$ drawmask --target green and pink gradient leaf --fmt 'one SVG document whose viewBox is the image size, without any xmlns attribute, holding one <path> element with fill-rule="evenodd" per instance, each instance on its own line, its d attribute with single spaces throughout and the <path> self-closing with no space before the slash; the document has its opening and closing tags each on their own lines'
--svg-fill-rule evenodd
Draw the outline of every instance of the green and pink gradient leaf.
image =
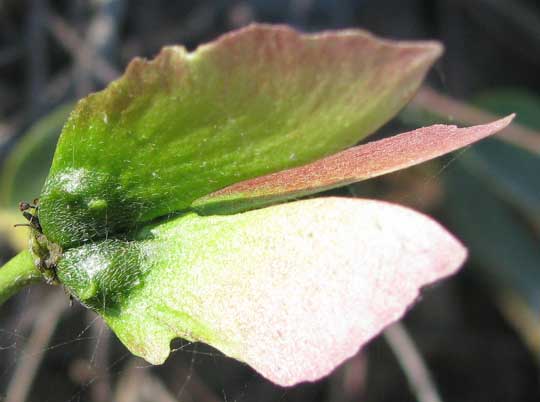
<svg viewBox="0 0 540 402">
<path fill-rule="evenodd" d="M 82 100 L 72 114 L 61 135 L 48 179 L 41 197 L 40 220 L 49 239 L 68 247 L 82 240 L 105 238 L 109 234 L 125 231 L 158 217 L 189 208 L 194 200 L 236 182 L 308 163 L 353 145 L 388 121 L 412 96 L 432 64 L 441 54 L 442 46 L 435 42 L 397 42 L 379 39 L 364 31 L 350 30 L 303 35 L 285 26 L 254 25 L 223 36 L 189 54 L 183 47 L 167 47 L 152 61 L 137 59 L 130 64 L 125 74 L 106 89 Z"/>
<path fill-rule="evenodd" d="M 109 241 L 67 250 L 58 272 L 61 280 L 69 287 L 73 276 L 91 271 L 93 276 L 83 288 L 75 289 L 75 294 L 98 311 L 131 352 L 154 364 L 163 363 L 170 352 L 170 341 L 178 337 L 208 343 L 228 355 L 246 363 L 275 383 L 288 386 L 304 381 L 314 381 L 328 374 L 391 323 L 399 319 L 417 298 L 421 287 L 454 273 L 465 259 L 466 251 L 460 243 L 436 222 L 421 214 L 400 206 L 378 201 L 341 198 L 320 198 L 279 205 L 234 215 L 201 216 L 192 213 L 144 230 L 136 241 L 114 246 L 123 262 L 126 258 L 134 262 L 125 266 L 134 269 L 131 285 L 122 284 L 124 295 L 114 300 L 105 298 L 92 299 L 101 280 L 95 271 L 108 269 L 102 261 L 112 261 Z M 79 278 L 72 283 L 84 283 Z"/>
<path fill-rule="evenodd" d="M 502 119 L 488 124 L 464 128 L 446 125 L 434 125 L 355 147 L 306 165 L 237 183 L 196 200 L 191 206 L 201 214 L 215 214 L 232 213 L 264 206 L 315 193 L 403 169 L 440 156 L 476 142 L 503 129 L 512 121 L 514 114 Z"/>
</svg>

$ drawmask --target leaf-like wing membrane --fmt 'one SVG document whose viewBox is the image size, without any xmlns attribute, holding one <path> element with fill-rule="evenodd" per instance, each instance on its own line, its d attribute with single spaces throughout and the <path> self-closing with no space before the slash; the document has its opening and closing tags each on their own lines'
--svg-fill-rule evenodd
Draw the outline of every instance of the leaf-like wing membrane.
<svg viewBox="0 0 540 402">
<path fill-rule="evenodd" d="M 260 207 L 319 192 L 392 172 L 421 163 L 468 145 L 495 133 L 510 124 L 513 114 L 503 119 L 487 124 L 465 128 L 443 125 L 434 125 L 355 147 L 306 165 L 237 183 L 196 200 L 191 206 L 201 214 L 226 214 Z"/>
<path fill-rule="evenodd" d="M 282 385 L 317 380 L 330 372 L 388 325 L 401 317 L 418 296 L 419 288 L 455 272 L 464 260 L 466 252 L 459 242 L 433 220 L 412 210 L 383 202 L 356 199 L 320 198 L 289 203 L 234 215 L 203 217 L 192 213 L 143 231 L 138 241 L 122 244 L 115 240 L 68 250 L 57 271 L 61 279 L 79 297 L 99 312 L 130 351 L 154 364 L 162 363 L 170 353 L 170 341 L 176 337 L 205 342 L 250 365 L 270 380 Z M 120 271 L 123 281 L 110 281 Z M 101 270 L 105 273 L 99 279 L 95 273 Z M 119 292 L 110 287 L 116 282 Z"/>
<path fill-rule="evenodd" d="M 392 42 L 378 39 L 363 31 L 355 30 L 303 35 L 283 26 L 254 25 L 224 36 L 190 54 L 182 47 L 167 47 L 152 61 L 137 59 L 130 64 L 124 76 L 103 91 L 89 96 L 77 105 L 61 135 L 51 171 L 41 197 L 40 220 L 48 238 L 66 247 L 90 239 L 103 238 L 164 215 L 189 208 L 194 200 L 219 189 L 240 181 L 308 163 L 352 145 L 378 128 L 397 112 L 414 93 L 431 64 L 441 53 L 441 46 L 433 42 Z"/>
</svg>

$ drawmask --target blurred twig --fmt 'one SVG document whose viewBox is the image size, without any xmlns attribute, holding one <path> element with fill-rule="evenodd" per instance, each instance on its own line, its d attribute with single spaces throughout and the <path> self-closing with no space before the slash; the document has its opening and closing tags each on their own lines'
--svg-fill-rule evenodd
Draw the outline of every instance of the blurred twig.
<svg viewBox="0 0 540 402">
<path fill-rule="evenodd" d="M 47 4 L 46 0 L 30 0 L 28 7 L 29 9 L 27 21 L 26 36 L 26 48 L 28 61 L 25 65 L 27 70 L 27 76 L 28 82 L 27 87 L 27 97 L 30 116 L 35 116 L 39 114 L 43 102 L 42 91 L 46 81 L 47 73 L 47 63 L 46 36 L 44 33 L 44 26 Z"/>
<path fill-rule="evenodd" d="M 140 368 L 138 363 L 140 360 L 136 359 L 132 359 L 128 366 L 128 368 L 120 379 L 116 391 L 114 399 L 115 402 L 175 402 L 177 401 L 166 387 L 161 381 L 151 374 L 149 370 Z"/>
<path fill-rule="evenodd" d="M 9 385 L 5 402 L 24 402 L 29 392 L 37 371 L 46 352 L 46 348 L 49 343 L 62 314 L 68 305 L 66 301 L 66 295 L 61 291 L 57 291 L 44 301 L 44 308 L 35 323 L 33 331 L 23 352 L 24 356 L 20 359 Z"/>
<path fill-rule="evenodd" d="M 485 29 L 493 33 L 496 38 L 514 51 L 518 51 L 520 55 L 536 63 L 540 63 L 540 52 L 530 50 L 537 49 L 540 45 L 540 16 L 535 12 L 535 8 L 533 4 L 527 5 L 526 2 L 517 1 L 483 0 L 477 0 L 473 2 L 465 0 L 460 0 L 461 6 L 466 8 L 469 14 L 475 17 L 476 22 Z M 515 34 L 508 34 L 509 31 L 515 31 Z"/>
<path fill-rule="evenodd" d="M 13 46 L 0 49 L 0 66 L 1 66 L 12 63 L 13 62 L 21 55 L 21 52 L 17 45 L 13 45 Z"/>
<path fill-rule="evenodd" d="M 109 365 L 110 340 L 111 332 L 101 318 L 96 319 L 95 313 L 87 311 L 87 321 L 91 331 L 91 337 L 97 341 L 91 347 L 91 356 L 89 361 L 95 371 L 99 373 L 99 378 L 92 382 L 90 386 L 90 390 L 92 395 L 92 399 L 97 402 L 102 401 L 111 401 L 112 389 L 110 382 L 110 372 L 106 369 Z"/>
<path fill-rule="evenodd" d="M 80 63 L 86 67 L 88 72 L 94 75 L 101 83 L 106 84 L 118 77 L 120 74 L 118 70 L 107 61 L 102 58 L 81 39 L 74 29 L 73 29 L 59 16 L 53 13 L 49 12 L 47 16 L 48 26 L 51 33 L 65 49 L 69 51 Z"/>
<path fill-rule="evenodd" d="M 368 368 L 368 362 L 365 354 L 360 352 L 345 362 L 333 375 L 329 377 L 329 387 L 327 401 L 330 402 L 338 401 L 343 402 L 350 402 L 362 400 L 366 390 L 366 384 Z"/>
<path fill-rule="evenodd" d="M 176 370 L 179 376 L 190 380 L 184 382 L 181 393 L 177 393 L 177 400 L 188 400 L 210 402 L 220 402 L 221 400 L 213 392 L 202 380 L 193 369 L 192 367 L 177 367 Z"/>
<path fill-rule="evenodd" d="M 531 304 L 527 302 L 526 298 L 521 294 L 510 289 L 501 288 L 495 295 L 498 305 L 506 317 L 508 317 L 508 322 L 513 326 L 529 348 L 537 357 L 540 356 L 540 323 L 536 312 Z"/>
<path fill-rule="evenodd" d="M 85 36 L 89 47 L 92 49 L 104 59 L 109 61 L 117 59 L 119 53 L 119 32 L 127 6 L 126 1 L 122 0 L 102 0 L 93 4 L 94 16 L 91 20 Z"/>
<path fill-rule="evenodd" d="M 411 388 L 419 402 L 443 402 L 438 392 L 429 372 L 421 356 L 403 325 L 398 322 L 387 328 L 384 332 L 385 339 L 389 345 L 403 370 Z"/>
<path fill-rule="evenodd" d="M 130 59 L 151 49 L 151 52 L 169 42 L 180 43 L 184 43 L 199 37 L 205 33 L 214 22 L 217 11 L 215 7 L 205 3 L 201 3 L 183 19 L 173 26 L 167 25 L 162 29 L 145 34 L 143 38 L 136 36 L 132 39 L 128 39 L 123 48 L 126 57 Z"/>
<path fill-rule="evenodd" d="M 57 104 L 67 93 L 70 87 L 71 81 L 71 68 L 62 70 L 48 82 L 41 96 L 45 101 L 48 107 Z M 26 111 L 23 111 L 11 118 L 8 123 L 0 124 L 0 149 L 3 144 L 7 142 L 18 132 L 28 124 L 28 117 Z"/>
<path fill-rule="evenodd" d="M 422 87 L 416 96 L 411 102 L 412 106 L 418 107 L 443 117 L 469 124 L 485 124 L 486 122 L 496 120 L 500 117 L 442 94 L 428 87 Z M 540 154 L 540 134 L 517 123 L 512 124 L 496 135 L 501 139 L 516 146 L 523 148 L 528 151 Z"/>
<path fill-rule="evenodd" d="M 93 52 L 97 54 L 95 48 L 91 47 L 88 35 L 86 33 L 86 27 L 88 23 L 89 17 L 92 13 L 92 8 L 97 6 L 98 2 L 91 2 L 80 0 L 75 0 L 71 2 L 70 11 L 69 25 L 68 29 L 72 29 L 72 34 L 81 41 L 79 47 L 85 48 L 85 53 Z M 94 85 L 94 78 L 90 70 L 87 59 L 67 49 L 71 53 L 71 57 L 73 64 L 73 76 L 75 95 L 78 99 L 84 97 L 89 93 L 93 91 Z M 66 20 L 62 20 L 67 28 L 68 24 Z"/>
<path fill-rule="evenodd" d="M 133 358 L 126 367 L 128 367 L 120 378 L 116 387 L 114 399 L 115 402 L 137 402 L 138 400 L 139 389 L 142 375 L 142 369 L 138 368 L 138 359 Z"/>
<path fill-rule="evenodd" d="M 176 402 L 177 400 L 172 395 L 162 382 L 157 378 L 149 373 L 146 373 L 145 383 L 145 387 L 143 389 L 143 397 L 145 397 L 145 401 L 152 402 Z"/>
</svg>

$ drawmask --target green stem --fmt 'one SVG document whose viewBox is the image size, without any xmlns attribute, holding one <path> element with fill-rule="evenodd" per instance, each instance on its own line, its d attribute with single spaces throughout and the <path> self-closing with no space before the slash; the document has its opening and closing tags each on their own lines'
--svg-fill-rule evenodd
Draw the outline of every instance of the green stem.
<svg viewBox="0 0 540 402">
<path fill-rule="evenodd" d="M 3 303 L 14 294 L 23 288 L 42 279 L 42 276 L 35 266 L 32 257 L 28 251 L 23 251 L 14 257 L 3 266 L 0 269 L 0 305 Z"/>
</svg>

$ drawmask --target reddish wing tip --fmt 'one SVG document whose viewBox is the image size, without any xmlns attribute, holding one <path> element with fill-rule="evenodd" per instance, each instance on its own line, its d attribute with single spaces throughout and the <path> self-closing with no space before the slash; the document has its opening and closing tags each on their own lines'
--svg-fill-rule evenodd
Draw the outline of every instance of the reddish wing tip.
<svg viewBox="0 0 540 402">
<path fill-rule="evenodd" d="M 516 114 L 513 114 L 488 124 L 463 128 L 447 125 L 436 125 L 422 128 L 391 137 L 357 146 L 307 165 L 237 183 L 196 200 L 191 206 L 201 213 L 230 213 L 266 205 L 292 198 L 299 197 L 374 177 L 406 168 L 427 161 L 471 144 L 489 136 L 503 129 L 511 123 Z"/>
</svg>

